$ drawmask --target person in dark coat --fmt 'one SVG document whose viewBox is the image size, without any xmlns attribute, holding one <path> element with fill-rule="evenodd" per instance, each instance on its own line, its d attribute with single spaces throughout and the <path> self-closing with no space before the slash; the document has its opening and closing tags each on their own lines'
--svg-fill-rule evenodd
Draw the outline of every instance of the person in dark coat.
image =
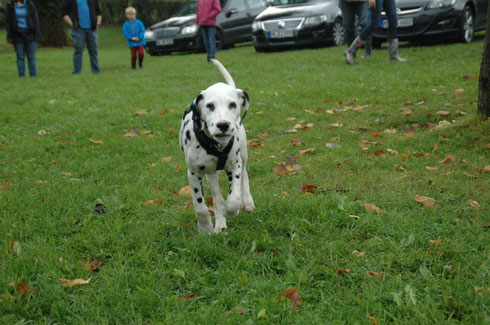
<svg viewBox="0 0 490 325">
<path fill-rule="evenodd" d="M 63 0 L 62 5 L 62 13 L 63 19 L 71 29 L 70 32 L 72 36 L 74 48 L 73 64 L 74 66 L 73 74 L 80 74 L 82 69 L 82 61 L 84 45 L 86 44 L 89 54 L 91 69 L 93 73 L 98 74 L 100 71 L 98 60 L 98 28 L 102 21 L 101 11 L 100 7 L 99 0 Z"/>
<path fill-rule="evenodd" d="M 9 0 L 5 8 L 6 25 L 7 33 L 7 41 L 13 44 L 15 48 L 17 60 L 17 68 L 19 77 L 25 77 L 25 59 L 27 58 L 30 77 L 35 77 L 37 74 L 37 64 L 36 57 L 37 41 L 40 35 L 40 26 L 37 11 L 34 4 L 31 0 Z"/>
</svg>

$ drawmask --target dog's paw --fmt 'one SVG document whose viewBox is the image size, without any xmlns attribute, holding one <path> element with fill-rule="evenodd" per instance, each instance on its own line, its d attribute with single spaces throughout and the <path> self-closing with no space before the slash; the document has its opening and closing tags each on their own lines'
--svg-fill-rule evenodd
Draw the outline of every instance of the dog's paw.
<svg viewBox="0 0 490 325">
<path fill-rule="evenodd" d="M 200 234 L 204 234 L 211 235 L 215 233 L 215 231 L 212 226 L 212 224 L 208 224 L 204 225 L 198 224 L 198 230 Z"/>
<path fill-rule="evenodd" d="M 242 208 L 246 213 L 250 213 L 254 211 L 255 210 L 255 206 L 253 200 L 254 199 L 249 199 L 251 200 L 245 200 L 244 199 Z"/>
<path fill-rule="evenodd" d="M 216 234 L 224 232 L 225 229 L 227 229 L 226 223 L 225 225 L 216 225 L 214 229 L 214 233 Z"/>
</svg>

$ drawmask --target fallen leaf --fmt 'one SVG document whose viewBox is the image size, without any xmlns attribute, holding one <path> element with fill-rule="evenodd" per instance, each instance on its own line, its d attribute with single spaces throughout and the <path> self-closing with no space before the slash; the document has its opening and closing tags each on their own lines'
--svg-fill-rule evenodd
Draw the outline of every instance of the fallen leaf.
<svg viewBox="0 0 490 325">
<path fill-rule="evenodd" d="M 125 134 L 124 132 L 124 136 L 129 137 L 134 137 L 138 135 L 139 129 L 137 128 L 133 128 L 129 130 L 126 130 Z"/>
<path fill-rule="evenodd" d="M 395 129 L 386 129 L 382 132 L 388 134 L 396 134 L 397 132 L 397 130 Z"/>
<path fill-rule="evenodd" d="M 199 293 L 198 291 L 194 291 L 193 293 L 185 296 L 184 297 L 185 300 L 188 300 L 196 297 Z"/>
<path fill-rule="evenodd" d="M 63 278 L 59 278 L 59 282 L 64 286 L 62 287 L 72 287 L 78 285 L 88 284 L 90 282 L 91 278 L 87 279 L 88 280 L 80 279 L 68 280 Z"/>
<path fill-rule="evenodd" d="M 395 169 L 397 171 L 403 171 L 406 169 L 402 166 L 396 166 Z"/>
<path fill-rule="evenodd" d="M 480 169 L 480 172 L 490 172 L 490 165 L 488 165 Z"/>
<path fill-rule="evenodd" d="M 36 180 L 35 183 L 38 184 L 43 184 L 48 183 L 48 181 L 44 180 Z"/>
<path fill-rule="evenodd" d="M 67 172 L 65 171 L 60 173 L 62 173 L 62 175 L 67 176 L 72 176 L 73 175 L 72 172 Z"/>
<path fill-rule="evenodd" d="M 302 186 L 301 184 L 300 191 L 303 192 L 310 192 L 310 193 L 314 192 L 317 188 L 317 186 L 308 184 L 303 184 Z"/>
<path fill-rule="evenodd" d="M 95 140 L 91 138 L 89 138 L 89 141 L 95 144 L 102 144 L 105 143 L 101 140 Z"/>
<path fill-rule="evenodd" d="M 265 132 L 259 134 L 260 137 L 265 137 L 269 136 L 269 132 L 265 131 Z"/>
<path fill-rule="evenodd" d="M 423 204 L 425 206 L 431 208 L 435 203 L 435 199 L 430 197 L 422 196 L 418 194 L 417 193 L 414 197 L 414 200 L 418 202 Z"/>
<path fill-rule="evenodd" d="M 360 258 L 364 257 L 366 253 L 361 251 L 355 250 L 350 253 L 355 256 Z"/>
<path fill-rule="evenodd" d="M 373 154 L 377 156 L 378 155 L 385 155 L 386 154 L 385 150 L 378 150 Z"/>
<path fill-rule="evenodd" d="M 413 114 L 413 111 L 409 109 L 404 108 L 400 108 L 399 110 L 402 115 L 404 115 L 408 116 Z"/>
<path fill-rule="evenodd" d="M 447 155 L 444 159 L 445 160 L 440 161 L 440 163 L 447 163 L 454 162 L 455 160 L 455 156 L 451 155 Z"/>
<path fill-rule="evenodd" d="M 456 110 L 455 113 L 456 114 L 462 116 L 464 116 L 469 115 L 465 112 L 460 110 Z"/>
<path fill-rule="evenodd" d="M 288 129 L 284 131 L 285 134 L 296 133 L 298 132 L 297 129 L 291 128 L 292 129 Z"/>
<path fill-rule="evenodd" d="M 466 201 L 473 207 L 473 208 L 479 210 L 484 208 L 477 202 L 477 201 L 469 199 L 469 200 Z"/>
<path fill-rule="evenodd" d="M 399 152 L 395 150 L 388 148 L 387 147 L 387 151 L 391 154 L 399 154 Z"/>
<path fill-rule="evenodd" d="M 172 161 L 172 157 L 170 156 L 166 157 L 163 157 L 159 160 L 162 162 L 167 163 L 171 161 Z"/>
<path fill-rule="evenodd" d="M 315 151 L 315 148 L 307 148 L 309 149 L 301 150 L 298 152 L 302 155 L 308 154 L 306 153 L 311 153 Z"/>
<path fill-rule="evenodd" d="M 356 215 L 349 215 L 350 218 L 359 219 L 360 219 L 360 217 Z"/>
<path fill-rule="evenodd" d="M 372 325 L 377 325 L 377 321 L 374 317 L 368 316 L 368 319 L 371 321 Z"/>
<path fill-rule="evenodd" d="M 287 174 L 288 172 L 287 168 L 283 165 L 278 165 L 277 167 L 276 165 L 275 171 L 278 176 L 281 176 Z"/>
<path fill-rule="evenodd" d="M 23 283 L 19 283 L 18 286 L 18 291 L 21 296 L 24 296 L 28 294 L 39 294 L 40 292 L 40 290 L 36 288 L 33 288 L 28 286 Z"/>
<path fill-rule="evenodd" d="M 163 202 L 159 199 L 155 199 L 153 200 L 154 199 L 146 201 L 140 205 L 142 206 L 140 207 L 145 207 L 153 205 L 161 204 Z"/>
<path fill-rule="evenodd" d="M 450 112 L 448 111 L 438 111 L 437 110 L 436 115 L 442 116 L 446 116 L 450 114 Z"/>
<path fill-rule="evenodd" d="M 340 268 L 336 268 L 334 269 L 339 275 L 348 274 L 352 271 L 350 269 Z"/>
<path fill-rule="evenodd" d="M 328 124 L 329 127 L 341 127 L 344 125 L 341 123 L 331 123 L 333 124 Z"/>
<path fill-rule="evenodd" d="M 477 179 L 479 177 L 474 175 L 473 175 L 466 172 L 463 172 L 464 175 L 471 178 Z"/>
<path fill-rule="evenodd" d="M 0 189 L 3 190 L 7 190 L 11 188 L 11 184 L 8 182 L 4 182 L 6 183 L 0 183 Z"/>
<path fill-rule="evenodd" d="M 251 139 L 247 140 L 247 145 L 250 146 L 266 146 L 260 142 L 264 140 L 262 139 Z"/>
<path fill-rule="evenodd" d="M 305 143 L 298 139 L 291 139 L 291 143 L 295 146 L 300 146 L 304 144 Z"/>
<path fill-rule="evenodd" d="M 302 300 L 299 296 L 297 288 L 288 288 L 280 294 L 279 300 L 281 301 L 282 299 L 287 298 L 293 307 L 297 308 L 299 304 Z"/>
<path fill-rule="evenodd" d="M 457 95 L 462 93 L 466 91 L 462 88 L 459 88 L 454 90 L 454 94 L 455 94 Z"/>
<path fill-rule="evenodd" d="M 38 134 L 42 136 L 44 136 L 48 134 L 49 133 L 45 130 L 43 129 L 39 131 L 38 130 Z"/>
<path fill-rule="evenodd" d="M 445 244 L 441 241 L 435 240 L 429 240 L 430 243 L 437 246 L 442 246 Z"/>
<path fill-rule="evenodd" d="M 425 169 L 430 171 L 434 171 L 438 170 L 438 167 L 425 166 Z"/>
<path fill-rule="evenodd" d="M 366 274 L 377 279 L 381 278 L 380 277 L 380 274 L 378 272 L 370 271 L 366 271 Z"/>
<path fill-rule="evenodd" d="M 102 262 L 101 261 L 97 259 L 93 259 L 92 257 L 88 257 L 90 258 L 82 259 L 80 262 L 82 268 L 88 271 L 95 271 L 101 267 L 102 266 Z"/>
<path fill-rule="evenodd" d="M 377 213 L 378 215 L 381 211 L 381 209 L 374 204 L 370 203 L 364 203 L 364 206 L 367 211 L 373 211 Z"/>
<path fill-rule="evenodd" d="M 290 122 L 296 120 L 296 118 L 294 117 L 289 117 L 285 119 L 285 122 Z"/>
<path fill-rule="evenodd" d="M 490 149 L 490 143 L 487 143 L 485 146 L 486 149 Z"/>
<path fill-rule="evenodd" d="M 434 129 L 435 127 L 436 126 L 432 123 L 428 122 L 425 122 L 423 123 L 424 127 L 428 128 L 430 131 Z"/>
<path fill-rule="evenodd" d="M 147 110 L 146 109 L 142 109 L 137 111 L 136 110 L 135 115 L 143 115 L 147 114 Z"/>
<path fill-rule="evenodd" d="M 186 185 L 188 186 L 185 186 L 178 191 L 177 195 L 181 197 L 190 197 L 192 194 L 191 190 L 191 186 L 190 185 Z"/>
<path fill-rule="evenodd" d="M 293 125 L 293 129 L 299 129 L 304 127 L 302 125 L 298 123 L 298 125 L 297 123 L 294 127 Z"/>
<path fill-rule="evenodd" d="M 384 136 L 380 133 L 376 132 L 374 132 L 370 133 L 370 136 L 373 137 L 380 137 Z"/>
</svg>

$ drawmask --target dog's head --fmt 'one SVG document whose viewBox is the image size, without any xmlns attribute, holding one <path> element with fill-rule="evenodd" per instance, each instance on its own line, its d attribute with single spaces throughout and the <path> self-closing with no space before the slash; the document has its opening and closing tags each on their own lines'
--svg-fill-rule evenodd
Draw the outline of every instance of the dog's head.
<svg viewBox="0 0 490 325">
<path fill-rule="evenodd" d="M 200 93 L 195 100 L 195 109 L 194 114 L 196 119 L 200 119 L 201 129 L 218 142 L 221 143 L 226 143 L 237 130 L 249 107 L 249 101 L 248 94 L 243 90 L 235 88 L 223 83 L 217 83 L 202 91 Z M 243 115 L 241 118 L 241 109 L 243 106 Z"/>
</svg>

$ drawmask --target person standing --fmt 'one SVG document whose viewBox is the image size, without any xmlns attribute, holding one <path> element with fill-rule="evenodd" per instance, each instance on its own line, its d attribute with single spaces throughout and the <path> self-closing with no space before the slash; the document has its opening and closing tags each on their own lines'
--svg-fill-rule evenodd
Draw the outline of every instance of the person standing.
<svg viewBox="0 0 490 325">
<path fill-rule="evenodd" d="M 81 73 L 82 67 L 82 61 L 84 45 L 86 44 L 89 54 L 91 69 L 93 73 L 98 74 L 100 71 L 98 60 L 98 28 L 102 21 L 100 5 L 98 0 L 63 0 L 62 5 L 62 11 L 63 19 L 71 29 L 70 30 L 73 40 L 74 49 L 73 62 L 74 69 L 72 73 L 77 74 Z"/>
<path fill-rule="evenodd" d="M 27 58 L 30 78 L 37 76 L 37 64 L 36 57 L 37 41 L 40 35 L 40 26 L 37 12 L 34 3 L 29 0 L 9 0 L 5 8 L 7 36 L 7 41 L 12 43 L 15 47 L 17 62 L 17 69 L 19 77 L 25 77 L 25 59 L 27 55 Z"/>
<path fill-rule="evenodd" d="M 400 57 L 398 50 L 397 28 L 398 20 L 396 10 L 396 5 L 395 0 L 369 0 L 369 18 L 367 26 L 364 27 L 360 33 L 344 53 L 347 63 L 353 64 L 357 50 L 363 45 L 367 39 L 380 24 L 382 8 L 386 12 L 388 23 L 387 37 L 388 43 L 390 60 L 397 61 L 407 61 Z"/>
<path fill-rule="evenodd" d="M 131 68 L 136 70 L 136 60 L 138 56 L 138 64 L 140 69 L 143 68 L 144 50 L 144 46 L 146 43 L 144 36 L 145 32 L 145 26 L 140 20 L 136 19 L 136 9 L 132 7 L 128 7 L 125 11 L 126 16 L 128 20 L 123 26 L 123 33 L 126 39 L 127 39 L 128 45 L 131 51 Z"/>
<path fill-rule="evenodd" d="M 196 23 L 200 30 L 204 44 L 206 49 L 208 62 L 215 57 L 216 49 L 216 19 L 217 15 L 221 12 L 221 5 L 219 0 L 197 0 L 196 19 Z"/>
<path fill-rule="evenodd" d="M 362 29 L 367 25 L 369 8 L 368 4 L 368 0 L 339 0 L 339 6 L 341 10 L 346 42 L 348 46 L 353 42 L 356 36 L 358 30 L 358 26 Z M 364 45 L 364 49 L 365 48 L 363 57 L 366 58 L 370 56 L 372 45 L 372 36 L 368 36 Z M 357 19 L 358 25 L 356 25 L 356 17 Z"/>
</svg>

